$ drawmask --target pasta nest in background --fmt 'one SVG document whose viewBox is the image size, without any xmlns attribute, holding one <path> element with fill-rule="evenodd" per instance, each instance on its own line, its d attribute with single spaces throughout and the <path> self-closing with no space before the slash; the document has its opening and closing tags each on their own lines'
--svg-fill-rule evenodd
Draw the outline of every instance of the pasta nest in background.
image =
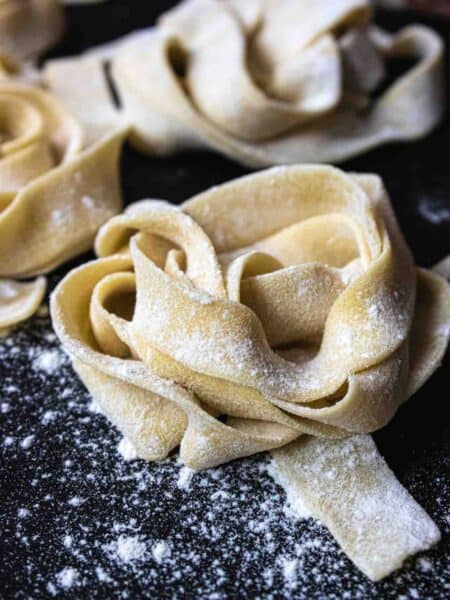
<svg viewBox="0 0 450 600">
<path fill-rule="evenodd" d="M 7 64 L 0 80 L 0 330 L 24 320 L 37 309 L 45 293 L 45 280 L 42 276 L 31 282 L 16 281 L 48 272 L 72 257 L 91 248 L 98 227 L 121 209 L 121 197 L 118 170 L 119 155 L 124 133 L 120 131 L 111 134 L 93 144 L 86 144 L 82 126 L 56 98 L 41 89 L 16 81 Z"/>
<path fill-rule="evenodd" d="M 211 148 L 251 167 L 307 162 L 338 162 L 390 141 L 412 139 L 425 135 L 436 125 L 443 111 L 442 68 L 443 43 L 438 34 L 423 26 L 410 26 L 393 35 L 379 29 L 372 22 L 372 5 L 365 0 L 187 0 L 160 18 L 156 27 L 141 31 L 77 57 L 48 62 L 43 72 L 46 83 L 88 127 L 93 138 L 124 124 L 130 127 L 131 140 L 139 150 L 152 154 L 166 155 L 187 148 Z M 397 60 L 407 60 L 408 68 L 399 76 L 390 65 Z"/>
</svg>

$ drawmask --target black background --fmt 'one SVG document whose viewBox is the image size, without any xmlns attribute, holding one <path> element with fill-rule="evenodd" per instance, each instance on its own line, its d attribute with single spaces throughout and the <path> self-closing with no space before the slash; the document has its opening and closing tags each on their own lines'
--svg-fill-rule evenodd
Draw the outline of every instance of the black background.
<svg viewBox="0 0 450 600">
<path fill-rule="evenodd" d="M 411 567 L 377 585 L 370 584 L 334 548 L 331 558 L 321 560 L 317 554 L 297 586 L 286 588 L 279 574 L 269 583 L 260 574 L 277 552 L 310 534 L 315 524 L 281 524 L 273 524 L 275 549 L 263 549 L 263 538 L 242 533 L 246 522 L 265 500 L 281 506 L 282 494 L 260 470 L 264 457 L 238 461 L 220 470 L 228 492 L 237 499 L 235 505 L 217 516 L 222 538 L 211 543 L 196 534 L 211 500 L 204 490 L 218 485 L 215 479 L 206 474 L 186 498 L 174 485 L 178 468 L 175 457 L 160 465 L 121 462 L 114 448 L 119 437 L 104 419 L 87 411 L 88 396 L 66 362 L 56 374 L 47 376 L 30 368 L 30 347 L 39 352 L 59 345 L 51 335 L 48 318 L 36 317 L 10 337 L 10 343 L 0 339 L 0 400 L 6 400 L 13 408 L 0 416 L 0 435 L 21 438 L 32 433 L 37 441 L 26 451 L 17 446 L 1 447 L 2 459 L 0 475 L 1 525 L 0 596 L 5 598 L 50 597 L 56 588 L 58 596 L 72 597 L 227 598 L 341 598 L 346 590 L 351 598 L 399 597 L 448 598 L 450 581 L 448 557 L 450 516 L 448 512 L 450 483 L 449 429 L 447 414 L 449 360 L 384 430 L 375 434 L 376 443 L 398 477 L 435 518 L 445 534 L 439 547 L 431 552 L 432 571 Z M 450 182 L 449 159 L 450 126 L 448 117 L 429 138 L 408 144 L 385 147 L 342 165 L 346 170 L 379 173 L 385 180 L 403 230 L 419 265 L 430 266 L 450 252 Z M 209 152 L 186 153 L 164 160 L 140 156 L 126 147 L 121 165 L 125 204 L 145 197 L 160 198 L 177 203 L 204 189 L 248 172 L 243 167 Z M 115 0 L 105 4 L 68 7 L 68 31 L 62 43 L 49 55 L 73 54 L 141 27 L 153 25 L 156 16 L 176 2 Z M 96 542 L 115 520 L 137 519 L 140 533 L 153 539 L 178 539 L 180 580 L 173 563 L 158 570 L 119 567 L 106 557 Z M 81 577 L 69 591 L 47 585 L 66 564 L 76 567 Z M 378 22 L 392 31 L 417 19 L 416 15 L 379 13 Z M 65 531 L 78 536 L 84 527 L 87 548 L 70 554 L 59 543 Z M 449 41 L 450 23 L 428 21 Z M 86 500 L 76 510 L 66 504 L 75 491 Z M 101 581 L 94 573 L 97 565 L 110 571 L 110 582 Z M 72 266 L 88 257 L 83 257 L 60 269 L 51 279 L 52 285 Z M 343 563 L 335 579 L 329 577 L 331 559 Z M 130 482 L 139 477 L 148 483 L 137 495 Z M 31 516 L 20 524 L 16 512 L 21 506 L 30 510 Z M 59 415 L 43 428 L 42 417 L 46 409 Z M 332 543 L 326 531 L 317 534 L 326 547 Z M 192 548 L 200 558 L 194 565 L 188 554 Z M 254 491 L 244 499 L 239 492 L 247 486 Z M 95 486 L 86 484 L 85 475 L 95 475 Z M 72 395 L 68 400 L 60 397 L 68 385 Z M 225 575 L 218 577 L 217 560 Z"/>
</svg>

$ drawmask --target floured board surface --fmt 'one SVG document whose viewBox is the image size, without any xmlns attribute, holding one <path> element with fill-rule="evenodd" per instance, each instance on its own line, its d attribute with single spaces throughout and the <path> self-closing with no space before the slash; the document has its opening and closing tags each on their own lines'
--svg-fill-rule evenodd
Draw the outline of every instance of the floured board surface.
<svg viewBox="0 0 450 600">
<path fill-rule="evenodd" d="M 450 499 L 450 430 L 445 408 L 450 360 L 374 440 L 402 483 L 435 520 L 443 533 L 443 541 L 433 550 L 412 560 L 407 567 L 375 586 L 354 568 L 337 546 L 328 532 L 311 520 L 293 515 L 282 489 L 271 479 L 267 456 L 261 455 L 196 475 L 178 465 L 176 455 L 158 465 L 132 461 L 118 434 L 95 409 L 53 334 L 48 316 L 43 309 L 33 320 L 0 340 L 0 508 L 1 522 L 0 598 L 90 597 L 95 598 L 302 598 L 443 598 L 449 593 Z M 405 234 L 419 264 L 429 267 L 449 251 L 450 217 L 450 178 L 448 168 L 449 123 L 445 123 L 425 141 L 386 148 L 344 165 L 345 170 L 376 171 L 385 179 Z M 188 153 L 168 160 L 151 160 L 127 150 L 122 163 L 126 203 L 145 197 L 163 198 L 176 203 L 210 186 L 243 174 L 244 169 L 216 155 Z M 73 53 L 150 23 L 170 2 L 119 1 L 69 9 L 69 35 L 54 55 Z M 384 24 L 394 29 L 409 22 L 406 15 L 382 16 Z M 449 41 L 450 28 L 431 21 Z M 70 264 L 50 278 L 53 285 L 70 268 Z"/>
</svg>

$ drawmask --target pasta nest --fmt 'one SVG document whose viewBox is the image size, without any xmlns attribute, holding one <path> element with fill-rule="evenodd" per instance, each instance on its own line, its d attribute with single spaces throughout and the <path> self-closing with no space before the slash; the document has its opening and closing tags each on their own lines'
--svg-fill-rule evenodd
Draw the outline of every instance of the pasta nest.
<svg viewBox="0 0 450 600">
<path fill-rule="evenodd" d="M 251 167 L 304 162 L 338 162 L 392 140 L 408 140 L 427 134 L 442 115 L 442 41 L 436 33 L 423 26 L 408 26 L 392 36 L 373 25 L 371 4 L 365 0 L 188 0 L 160 18 L 157 27 L 135 33 L 110 45 L 93 50 L 80 57 L 51 61 L 43 71 L 47 84 L 78 116 L 95 136 L 123 124 L 130 125 L 131 139 L 137 148 L 151 154 L 165 155 L 187 148 L 211 148 Z M 408 62 L 408 68 L 400 76 L 393 65 L 400 60 Z"/>
<path fill-rule="evenodd" d="M 95 247 L 99 258 L 70 272 L 58 286 L 51 299 L 54 328 L 99 407 L 134 445 L 140 457 L 151 460 L 164 458 L 179 443 L 182 462 L 193 468 L 206 468 L 239 457 L 282 446 L 304 434 L 333 438 L 374 431 L 387 423 L 402 403 L 429 377 L 439 364 L 449 338 L 450 290 L 444 278 L 416 267 L 400 232 L 382 181 L 374 175 L 348 175 L 332 167 L 310 165 L 276 168 L 213 188 L 177 207 L 150 199 L 135 204 L 100 228 Z"/>
<path fill-rule="evenodd" d="M 124 132 L 116 132 L 91 145 L 85 143 L 83 127 L 59 101 L 41 89 L 16 81 L 5 67 L 0 84 L 0 330 L 28 318 L 38 307 L 45 292 L 45 279 L 40 277 L 32 282 L 18 282 L 17 280 L 48 272 L 68 259 L 89 249 L 100 225 L 121 210 L 121 197 L 118 176 L 118 160 Z"/>
</svg>

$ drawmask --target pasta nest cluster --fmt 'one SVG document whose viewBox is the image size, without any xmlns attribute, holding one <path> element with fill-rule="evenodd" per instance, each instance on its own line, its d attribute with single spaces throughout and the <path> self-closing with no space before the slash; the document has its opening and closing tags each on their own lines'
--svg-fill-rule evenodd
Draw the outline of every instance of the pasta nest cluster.
<svg viewBox="0 0 450 600">
<path fill-rule="evenodd" d="M 17 81 L 4 70 L 4 76 L 0 81 L 0 330 L 27 318 L 38 308 L 45 291 L 45 280 L 41 277 L 32 282 L 15 281 L 50 271 L 61 263 L 91 247 L 98 227 L 121 209 L 121 197 L 118 176 L 118 162 L 123 132 L 117 132 L 91 145 L 85 144 L 83 128 L 59 101 L 41 89 Z"/>
<path fill-rule="evenodd" d="M 94 136 L 124 124 L 129 125 L 133 143 L 144 152 L 166 155 L 181 149 L 209 147 L 252 167 L 304 162 L 334 162 L 346 159 L 388 141 L 412 139 L 425 134 L 436 124 L 442 114 L 442 41 L 436 33 L 422 26 L 410 26 L 392 36 L 371 24 L 372 8 L 367 0 L 187 0 L 161 17 L 157 27 L 133 34 L 111 45 L 91 51 L 80 57 L 51 61 L 43 72 L 47 85 L 86 123 Z M 391 82 L 391 62 L 398 59 L 417 63 Z"/>
<path fill-rule="evenodd" d="M 429 271 L 417 269 L 400 232 L 381 180 L 374 175 L 348 175 L 330 166 L 294 166 L 273 169 L 233 181 L 200 194 L 178 208 L 161 201 L 145 200 L 133 205 L 100 228 L 95 247 L 99 258 L 70 272 L 58 286 L 52 298 L 52 314 L 55 330 L 97 403 L 135 447 L 140 458 L 161 459 L 180 443 L 181 459 L 192 468 L 207 468 L 241 456 L 283 446 L 303 434 L 335 438 L 376 430 L 386 424 L 398 408 L 437 368 L 449 338 L 450 293 L 447 281 Z"/>
</svg>

